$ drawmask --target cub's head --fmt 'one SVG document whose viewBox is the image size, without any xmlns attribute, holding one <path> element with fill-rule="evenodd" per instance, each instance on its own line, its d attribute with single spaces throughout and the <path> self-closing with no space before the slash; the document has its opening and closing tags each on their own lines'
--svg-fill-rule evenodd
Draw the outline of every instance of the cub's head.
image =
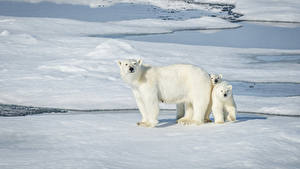
<svg viewBox="0 0 300 169">
<path fill-rule="evenodd" d="M 230 84 L 223 82 L 219 84 L 213 89 L 216 90 L 217 97 L 222 100 L 226 100 L 232 96 L 232 85 L 228 85 Z"/>
<path fill-rule="evenodd" d="M 213 85 L 215 85 L 222 82 L 222 74 L 217 74 L 219 75 L 215 74 L 210 74 L 211 81 Z"/>
<path fill-rule="evenodd" d="M 131 82 L 135 80 L 139 79 L 140 75 L 140 72 L 142 64 L 142 60 L 140 59 L 134 60 L 136 59 L 129 59 L 127 60 L 118 60 L 117 63 L 119 65 L 120 69 L 120 73 L 122 77 L 125 81 L 130 83 Z"/>
</svg>

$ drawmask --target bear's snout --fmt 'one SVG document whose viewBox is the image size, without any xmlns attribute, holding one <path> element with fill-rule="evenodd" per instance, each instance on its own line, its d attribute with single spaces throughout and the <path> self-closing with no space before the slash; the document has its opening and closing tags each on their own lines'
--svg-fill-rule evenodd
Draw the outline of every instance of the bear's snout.
<svg viewBox="0 0 300 169">
<path fill-rule="evenodd" d="M 132 73 L 134 70 L 134 68 L 133 67 L 129 67 L 129 71 Z"/>
<path fill-rule="evenodd" d="M 213 81 L 216 83 L 219 81 L 216 79 Z"/>
<path fill-rule="evenodd" d="M 227 94 L 225 92 L 224 97 L 227 97 Z"/>
</svg>

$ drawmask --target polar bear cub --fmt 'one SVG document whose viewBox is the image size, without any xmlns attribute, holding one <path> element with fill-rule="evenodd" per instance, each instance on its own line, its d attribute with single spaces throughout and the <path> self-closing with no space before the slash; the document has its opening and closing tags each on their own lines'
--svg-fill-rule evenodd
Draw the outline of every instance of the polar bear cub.
<svg viewBox="0 0 300 169">
<path fill-rule="evenodd" d="M 160 67 L 154 67 L 142 64 L 142 60 L 138 59 L 138 60 L 131 59 L 129 60 L 117 61 L 120 68 L 120 73 L 123 80 L 130 85 L 136 100 L 137 105 L 142 116 L 142 121 L 137 123 L 138 125 L 148 127 L 154 127 L 158 123 L 157 119 L 159 112 L 159 102 L 176 104 L 183 103 L 185 104 L 185 111 L 188 116 L 185 115 L 182 120 L 191 122 L 196 124 L 200 124 L 204 123 L 205 113 L 209 103 L 210 99 L 211 83 L 210 78 L 207 72 L 200 68 L 192 65 L 182 64 L 178 64 Z"/>
<path fill-rule="evenodd" d="M 223 75 L 221 74 L 209 74 L 211 79 L 212 84 L 214 87 L 217 83 L 221 83 L 223 79 Z"/>
<path fill-rule="evenodd" d="M 216 84 L 213 89 L 212 96 L 212 111 L 214 116 L 215 122 L 216 123 L 224 123 L 224 121 L 235 121 L 236 119 L 236 113 L 237 113 L 235 101 L 234 101 L 232 93 L 232 85 L 229 85 L 228 82 L 224 81 L 223 82 Z"/>
<path fill-rule="evenodd" d="M 210 76 L 211 81 L 212 85 L 211 92 L 210 100 L 205 116 L 205 122 L 211 122 L 210 118 L 209 117 L 211 113 L 212 109 L 212 94 L 213 88 L 214 88 L 216 84 L 221 83 L 223 79 L 221 78 L 223 78 L 222 74 L 209 74 Z"/>
</svg>

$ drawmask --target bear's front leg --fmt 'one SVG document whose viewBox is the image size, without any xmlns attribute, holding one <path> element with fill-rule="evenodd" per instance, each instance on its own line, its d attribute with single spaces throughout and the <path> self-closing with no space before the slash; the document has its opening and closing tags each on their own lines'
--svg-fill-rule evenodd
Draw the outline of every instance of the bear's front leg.
<svg viewBox="0 0 300 169">
<path fill-rule="evenodd" d="M 144 103 L 142 99 L 142 97 L 140 97 L 140 93 L 138 91 L 134 90 L 133 92 L 135 97 L 138 108 L 142 116 L 142 118 L 141 122 L 137 122 L 137 125 L 142 126 L 146 125 L 147 120 L 146 117 L 146 111 Z"/>
<path fill-rule="evenodd" d="M 157 120 L 159 112 L 159 101 L 156 90 L 151 88 L 147 88 L 149 89 L 146 89 L 142 92 L 141 93 L 143 97 L 143 102 L 145 106 L 145 111 L 146 123 L 145 127 L 154 127 L 158 124 L 158 120 Z"/>
<path fill-rule="evenodd" d="M 213 103 L 212 110 L 214 117 L 215 123 L 218 124 L 223 124 L 224 122 L 224 117 L 223 106 L 220 102 L 219 104 L 216 100 L 216 103 Z"/>
<path fill-rule="evenodd" d="M 194 100 L 193 104 L 194 110 L 193 119 L 192 119 L 194 124 L 199 125 L 204 124 L 205 120 L 205 115 L 209 102 L 209 97 L 206 99 L 198 100 Z"/>
<path fill-rule="evenodd" d="M 227 113 L 226 114 L 226 120 L 229 121 L 235 121 L 236 119 L 236 107 L 229 105 L 225 105 L 224 107 Z"/>
</svg>

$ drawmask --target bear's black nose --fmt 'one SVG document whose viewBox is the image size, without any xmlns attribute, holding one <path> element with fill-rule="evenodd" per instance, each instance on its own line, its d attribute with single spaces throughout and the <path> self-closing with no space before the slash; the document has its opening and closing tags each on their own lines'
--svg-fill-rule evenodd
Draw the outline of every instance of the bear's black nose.
<svg viewBox="0 0 300 169">
<path fill-rule="evenodd" d="M 216 83 L 219 81 L 216 79 L 213 81 Z"/>
<path fill-rule="evenodd" d="M 224 94 L 224 97 L 227 97 L 227 94 Z"/>
<path fill-rule="evenodd" d="M 129 68 L 130 72 L 133 72 L 134 68 L 132 67 Z"/>
</svg>

